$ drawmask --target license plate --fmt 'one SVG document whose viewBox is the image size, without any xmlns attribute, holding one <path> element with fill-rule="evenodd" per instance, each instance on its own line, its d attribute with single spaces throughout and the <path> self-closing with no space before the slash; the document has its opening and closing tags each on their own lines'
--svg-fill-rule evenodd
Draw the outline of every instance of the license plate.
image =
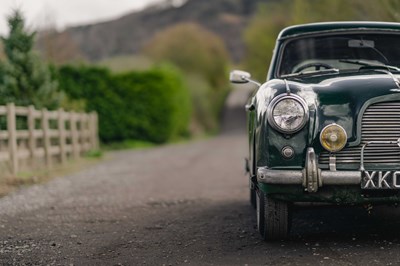
<svg viewBox="0 0 400 266">
<path fill-rule="evenodd" d="M 363 171 L 362 174 L 361 188 L 364 189 L 400 189 L 400 171 Z"/>
</svg>

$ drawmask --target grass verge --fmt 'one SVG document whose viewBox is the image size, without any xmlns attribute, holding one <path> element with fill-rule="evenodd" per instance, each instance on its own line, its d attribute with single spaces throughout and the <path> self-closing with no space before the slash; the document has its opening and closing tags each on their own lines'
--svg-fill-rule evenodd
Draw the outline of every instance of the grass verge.
<svg viewBox="0 0 400 266">
<path fill-rule="evenodd" d="M 55 165 L 50 169 L 40 169 L 34 170 L 20 171 L 16 176 L 0 174 L 0 198 L 18 189 L 23 187 L 47 182 L 56 177 L 70 175 L 76 173 L 80 171 L 96 164 L 102 161 L 104 157 L 101 151 L 92 151 L 89 152 L 79 159 L 75 160 L 68 160 L 64 165 L 59 164 Z"/>
<path fill-rule="evenodd" d="M 128 149 L 139 149 L 150 148 L 155 146 L 158 145 L 150 142 L 134 140 L 126 140 L 121 142 L 110 143 L 102 145 L 102 150 L 109 151 L 121 150 Z"/>
</svg>

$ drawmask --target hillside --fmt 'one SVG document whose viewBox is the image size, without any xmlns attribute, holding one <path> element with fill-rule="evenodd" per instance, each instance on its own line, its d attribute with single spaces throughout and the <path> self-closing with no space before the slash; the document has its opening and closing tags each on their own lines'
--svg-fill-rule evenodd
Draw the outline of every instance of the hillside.
<svg viewBox="0 0 400 266">
<path fill-rule="evenodd" d="M 204 27 L 220 36 L 224 40 L 233 60 L 238 61 L 244 56 L 244 45 L 242 39 L 243 30 L 250 17 L 254 13 L 257 2 L 262 2 L 262 0 L 188 0 L 183 5 L 176 7 L 167 1 L 162 5 L 152 6 L 142 11 L 128 14 L 118 19 L 96 24 L 74 27 L 67 29 L 63 34 L 67 33 L 74 41 L 82 52 L 85 57 L 92 61 L 96 61 L 113 56 L 138 53 L 154 34 L 174 24 L 188 22 L 195 22 L 200 24 Z"/>
</svg>

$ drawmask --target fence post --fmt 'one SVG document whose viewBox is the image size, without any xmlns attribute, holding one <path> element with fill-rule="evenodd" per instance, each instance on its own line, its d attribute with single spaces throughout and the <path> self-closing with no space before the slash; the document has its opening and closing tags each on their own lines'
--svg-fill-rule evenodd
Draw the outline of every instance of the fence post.
<svg viewBox="0 0 400 266">
<path fill-rule="evenodd" d="M 93 112 L 91 115 L 91 137 L 92 149 L 97 150 L 99 149 L 98 130 L 98 116 L 97 112 Z"/>
<path fill-rule="evenodd" d="M 85 113 L 80 113 L 79 116 L 80 125 L 79 136 L 79 144 L 81 148 L 81 152 L 86 152 L 86 131 L 85 133 L 86 128 Z"/>
<path fill-rule="evenodd" d="M 95 126 L 95 145 L 96 149 L 99 149 L 100 148 L 99 143 L 100 143 L 99 140 L 99 119 L 98 114 L 99 113 L 95 112 L 95 124 L 94 122 Z"/>
<path fill-rule="evenodd" d="M 11 171 L 13 175 L 16 175 L 18 171 L 18 157 L 16 127 L 16 120 L 15 107 L 14 103 L 8 103 L 7 106 L 7 121 L 8 137 L 9 155 L 11 167 Z"/>
<path fill-rule="evenodd" d="M 50 151 L 51 146 L 49 132 L 49 124 L 48 113 L 47 109 L 43 108 L 42 111 L 41 117 L 42 122 L 43 138 L 44 147 L 45 155 L 45 159 L 47 167 L 50 168 L 51 166 L 51 149 Z"/>
<path fill-rule="evenodd" d="M 66 148 L 65 150 L 66 144 L 65 123 L 65 114 L 63 109 L 59 109 L 58 112 L 58 126 L 59 140 L 60 156 L 60 160 L 62 164 L 64 164 L 66 160 Z"/>
<path fill-rule="evenodd" d="M 78 139 L 77 124 L 76 113 L 72 112 L 70 114 L 70 120 L 71 136 L 72 142 L 73 156 L 75 159 L 79 158 L 80 153 L 79 155 Z"/>
<path fill-rule="evenodd" d="M 98 133 L 98 116 L 96 112 L 86 113 L 65 112 L 62 108 L 56 112 L 49 112 L 46 108 L 40 111 L 36 110 L 34 106 L 30 106 L 26 108 L 20 107 L 16 107 L 14 103 L 8 103 L 5 107 L 5 115 L 7 122 L 7 129 L 3 129 L 7 131 L 8 159 L 10 171 L 14 176 L 19 172 L 20 166 L 20 154 L 22 150 L 18 146 L 18 142 L 25 143 L 27 140 L 28 147 L 22 149 L 28 149 L 29 153 L 30 166 L 34 167 L 38 153 L 38 147 L 41 150 L 37 143 L 38 138 L 42 139 L 44 155 L 44 159 L 47 167 L 51 169 L 53 162 L 53 155 L 60 155 L 60 161 L 63 165 L 70 156 L 78 160 L 82 153 L 91 149 L 96 150 L 99 144 Z M 27 131 L 23 130 L 20 137 L 17 128 L 17 115 L 27 117 Z M 57 118 L 58 128 L 58 133 L 50 128 L 50 121 Z M 54 153 L 52 150 L 52 138 L 59 137 L 59 147 L 54 146 Z M 41 120 L 41 135 L 36 125 L 37 119 Z M 70 125 L 68 130 L 66 124 L 69 120 Z M 55 154 L 55 148 L 59 148 Z M 67 145 L 71 142 L 71 146 Z"/>
<path fill-rule="evenodd" d="M 28 109 L 28 128 L 29 136 L 28 143 L 30 156 L 31 162 L 33 165 L 35 154 L 36 143 L 35 132 L 35 110 L 33 106 L 29 106 Z"/>
</svg>

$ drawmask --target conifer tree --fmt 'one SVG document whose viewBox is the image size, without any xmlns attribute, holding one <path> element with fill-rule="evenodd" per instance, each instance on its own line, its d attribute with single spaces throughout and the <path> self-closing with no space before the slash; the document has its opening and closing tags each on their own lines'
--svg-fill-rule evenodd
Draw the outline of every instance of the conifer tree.
<svg viewBox="0 0 400 266">
<path fill-rule="evenodd" d="M 10 32 L 8 37 L 2 37 L 3 46 L 6 59 L 0 62 L 0 104 L 5 104 L 9 102 L 13 102 L 17 105 L 27 106 L 32 104 L 37 108 L 41 108 L 45 107 L 49 109 L 54 109 L 58 107 L 62 97 L 62 93 L 57 90 L 57 83 L 52 80 L 48 66 L 41 61 L 38 55 L 34 53 L 33 49 L 34 43 L 35 33 L 29 33 L 25 28 L 25 22 L 20 10 L 16 10 L 8 18 L 8 23 Z"/>
</svg>

